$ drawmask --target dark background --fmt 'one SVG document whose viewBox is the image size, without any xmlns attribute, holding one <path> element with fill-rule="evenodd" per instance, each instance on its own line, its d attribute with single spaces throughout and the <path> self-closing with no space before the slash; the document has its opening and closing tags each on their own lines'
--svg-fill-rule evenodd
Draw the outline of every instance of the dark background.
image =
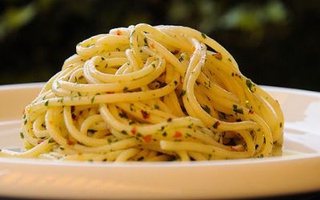
<svg viewBox="0 0 320 200">
<path fill-rule="evenodd" d="M 97 0 L 66 0 L 1 0 L 0 5 L 0 84 L 8 84 L 46 81 L 53 75 L 60 70 L 64 60 L 75 53 L 75 47 L 77 43 L 91 36 L 102 33 L 107 33 L 109 29 L 144 22 L 153 25 L 163 24 L 184 25 L 200 30 L 216 40 L 221 44 L 235 57 L 243 74 L 260 84 L 320 91 L 320 55 L 319 51 L 320 21 L 320 1 L 314 0 L 287 0 L 246 1 L 230 0 L 219 1 L 201 0 L 138 0 L 134 1 L 124 0 L 101 1 Z"/>
</svg>

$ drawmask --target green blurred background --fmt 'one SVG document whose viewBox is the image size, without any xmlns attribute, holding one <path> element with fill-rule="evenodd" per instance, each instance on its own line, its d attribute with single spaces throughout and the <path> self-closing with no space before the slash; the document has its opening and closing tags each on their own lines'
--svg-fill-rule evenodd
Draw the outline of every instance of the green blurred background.
<svg viewBox="0 0 320 200">
<path fill-rule="evenodd" d="M 98 0 L 32 0 L 1 0 L 0 5 L 0 84 L 8 84 L 46 81 L 53 75 L 60 70 L 64 60 L 75 53 L 75 47 L 77 43 L 91 36 L 101 33 L 105 33 L 112 28 L 145 22 L 152 25 L 165 24 L 184 25 L 200 30 L 216 40 L 221 44 L 235 57 L 243 74 L 259 84 L 296 88 L 320 91 L 320 55 L 319 51 L 320 21 L 320 1 L 314 0 L 287 0 L 246 1 L 228 0 L 221 1 L 207 0 L 137 0 L 133 1 L 125 0 L 106 1 Z"/>
</svg>

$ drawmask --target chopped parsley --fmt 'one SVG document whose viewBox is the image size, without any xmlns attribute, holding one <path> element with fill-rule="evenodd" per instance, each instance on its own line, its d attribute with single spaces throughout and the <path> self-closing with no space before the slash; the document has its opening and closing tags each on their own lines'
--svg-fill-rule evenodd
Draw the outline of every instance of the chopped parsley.
<svg viewBox="0 0 320 200">
<path fill-rule="evenodd" d="M 206 39 L 206 37 L 207 37 L 205 33 L 201 33 L 202 38 Z"/>
<path fill-rule="evenodd" d="M 243 114 L 243 109 L 242 108 L 238 108 L 238 106 L 234 104 L 233 106 L 233 110 L 234 112 L 239 114 Z"/>
</svg>

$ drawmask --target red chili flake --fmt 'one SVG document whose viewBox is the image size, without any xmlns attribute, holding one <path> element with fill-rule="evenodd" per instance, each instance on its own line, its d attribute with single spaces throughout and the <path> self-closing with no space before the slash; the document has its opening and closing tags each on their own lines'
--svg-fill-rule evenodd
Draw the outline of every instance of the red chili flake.
<svg viewBox="0 0 320 200">
<path fill-rule="evenodd" d="M 249 112 L 249 114 L 254 114 L 254 111 L 250 109 Z"/>
<path fill-rule="evenodd" d="M 182 133 L 178 131 L 175 131 L 175 133 L 173 137 L 175 138 L 179 138 L 182 137 Z"/>
<path fill-rule="evenodd" d="M 219 60 L 223 59 L 222 58 L 222 54 L 221 53 L 217 53 L 213 55 L 215 56 L 214 57 L 218 59 Z"/>
<path fill-rule="evenodd" d="M 73 112 L 72 114 L 72 118 L 74 121 L 78 121 L 79 117 L 78 119 L 78 115 L 77 117 Z"/>
<path fill-rule="evenodd" d="M 116 34 L 118 35 L 122 35 L 122 34 L 121 30 L 117 30 Z"/>
<path fill-rule="evenodd" d="M 45 139 L 41 139 L 36 142 L 39 144 L 41 144 L 44 140 Z"/>
<path fill-rule="evenodd" d="M 76 143 L 74 141 L 68 140 L 67 139 L 67 144 L 70 145 L 74 145 Z"/>
<path fill-rule="evenodd" d="M 147 135 L 142 138 L 145 140 L 143 141 L 147 143 L 151 142 L 152 138 L 152 135 Z"/>
<path fill-rule="evenodd" d="M 143 110 L 140 110 L 141 113 L 144 119 L 148 119 L 150 116 L 150 115 L 147 111 Z"/>
<path fill-rule="evenodd" d="M 217 129 L 220 124 L 220 121 L 217 121 L 213 124 L 213 128 Z"/>
<path fill-rule="evenodd" d="M 155 47 L 154 43 L 151 43 L 150 46 L 153 50 Z"/>
<path fill-rule="evenodd" d="M 138 131 L 134 128 L 133 127 L 130 131 L 134 136 L 137 132 Z"/>
</svg>

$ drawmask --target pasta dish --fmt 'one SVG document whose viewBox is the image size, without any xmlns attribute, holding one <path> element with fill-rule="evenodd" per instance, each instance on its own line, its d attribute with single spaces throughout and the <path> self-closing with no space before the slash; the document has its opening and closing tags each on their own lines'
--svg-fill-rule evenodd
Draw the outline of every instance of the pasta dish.
<svg viewBox="0 0 320 200">
<path fill-rule="evenodd" d="M 120 162 L 125 161 L 192 161 L 249 158 L 259 158 L 273 156 L 276 148 L 283 144 L 283 115 L 279 103 L 260 87 L 241 73 L 235 60 L 230 53 L 214 40 L 205 34 L 191 28 L 179 26 L 153 26 L 146 24 L 138 24 L 133 26 L 111 29 L 109 33 L 96 35 L 77 44 L 75 54 L 65 60 L 61 70 L 44 85 L 39 95 L 25 108 L 20 136 L 25 148 L 21 153 L 3 149 L 0 153 L 1 157 L 35 158 L 64 160 Z"/>
</svg>

